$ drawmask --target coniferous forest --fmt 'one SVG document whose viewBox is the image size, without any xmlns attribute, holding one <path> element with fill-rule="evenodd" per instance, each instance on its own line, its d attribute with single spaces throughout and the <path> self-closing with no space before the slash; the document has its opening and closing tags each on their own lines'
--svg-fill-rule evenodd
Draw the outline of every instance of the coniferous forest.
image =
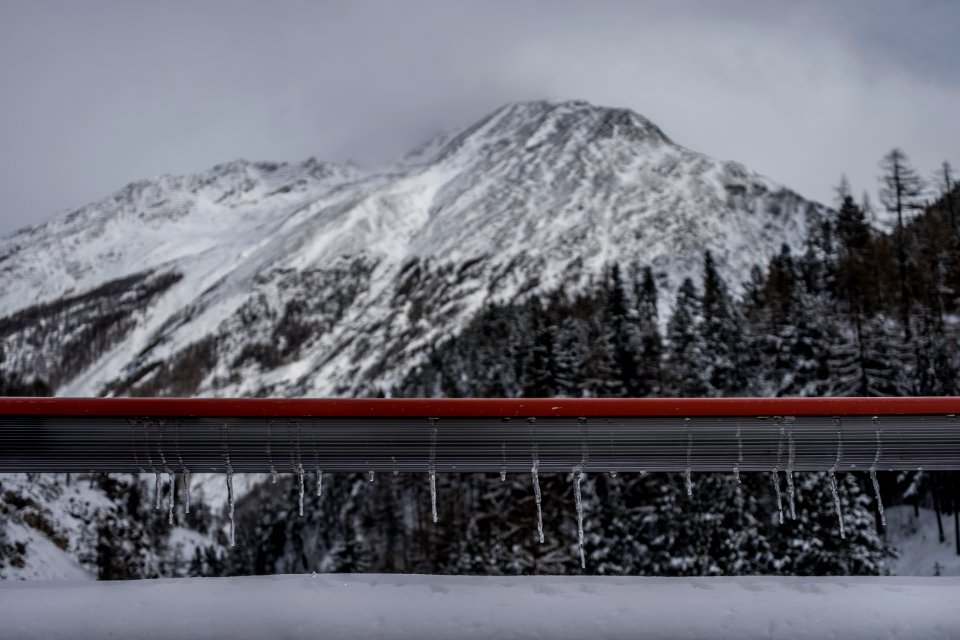
<svg viewBox="0 0 960 640">
<path fill-rule="evenodd" d="M 525 300 L 489 305 L 459 334 L 435 346 L 425 361 L 393 389 L 370 389 L 370 394 L 415 397 L 907 396 L 956 394 L 960 354 L 960 192 L 946 163 L 938 173 L 936 186 L 926 187 L 903 153 L 895 149 L 883 159 L 879 203 L 855 197 L 844 179 L 837 189 L 836 211 L 799 246 L 784 245 L 765 267 L 755 267 L 747 283 L 726 283 L 711 254 L 703 254 L 702 278 L 684 280 L 673 301 L 662 301 L 655 275 L 640 256 L 623 256 L 584 290 L 559 289 Z M 826 474 L 796 474 L 797 516 L 778 523 L 775 491 L 769 474 L 743 474 L 742 485 L 730 474 L 697 474 L 689 497 L 682 476 L 671 474 L 588 474 L 582 482 L 587 569 L 580 568 L 572 475 L 542 475 L 544 544 L 537 542 L 534 499 L 530 475 L 445 474 L 437 477 L 440 522 L 433 524 L 426 477 L 346 474 L 325 477 L 322 498 L 309 491 L 303 517 L 298 517 L 296 479 L 260 484 L 237 502 L 237 547 L 212 544 L 172 570 L 191 575 L 226 575 L 326 571 L 357 571 L 471 574 L 743 575 L 860 575 L 888 573 L 894 550 L 886 545 L 867 471 L 837 476 L 846 535 L 842 539 Z M 958 518 L 959 480 L 955 472 L 879 473 L 883 502 L 934 508 L 939 519 Z M 140 577 L 142 567 L 120 554 L 129 535 L 105 524 L 100 533 L 107 578 Z M 212 532 L 223 518 L 199 507 L 186 519 L 189 527 Z M 3 381 L 7 393 L 43 393 L 43 382 Z M 168 524 L 152 514 L 137 533 L 144 539 Z M 147 510 L 134 483 L 130 509 Z"/>
<path fill-rule="evenodd" d="M 662 305 L 653 274 L 640 256 L 624 256 L 585 291 L 557 290 L 537 299 L 488 306 L 461 334 L 435 347 L 427 361 L 395 388 L 375 390 L 399 397 L 911 396 L 956 394 L 960 331 L 960 194 L 947 163 L 942 167 L 933 199 L 901 150 L 894 150 L 883 159 L 879 206 L 855 197 L 844 179 L 837 189 L 836 213 L 799 246 L 784 246 L 765 268 L 755 267 L 740 296 L 721 276 L 709 252 L 703 256 L 703 279 L 683 281 L 672 305 Z M 440 523 L 432 524 L 426 478 L 345 476 L 332 478 L 323 496 L 296 518 L 293 482 L 262 486 L 242 503 L 239 549 L 215 569 L 227 573 L 266 573 L 310 570 L 504 574 L 580 572 L 572 477 L 541 477 L 546 541 L 537 544 L 531 477 L 464 474 L 439 477 Z M 695 475 L 693 495 L 688 498 L 681 475 L 593 474 L 583 480 L 587 572 L 602 574 L 689 575 L 748 574 L 829 575 L 885 574 L 894 551 L 885 544 L 869 476 L 865 473 L 842 473 L 838 481 L 847 538 L 841 538 L 826 474 L 798 474 L 796 518 L 778 524 L 774 488 L 767 474 L 744 474 L 742 485 L 730 474 Z M 957 518 L 959 491 L 957 473 L 879 473 L 884 502 L 935 508 L 938 519 Z M 673 309 L 666 319 L 658 314 L 665 306 Z"/>
</svg>

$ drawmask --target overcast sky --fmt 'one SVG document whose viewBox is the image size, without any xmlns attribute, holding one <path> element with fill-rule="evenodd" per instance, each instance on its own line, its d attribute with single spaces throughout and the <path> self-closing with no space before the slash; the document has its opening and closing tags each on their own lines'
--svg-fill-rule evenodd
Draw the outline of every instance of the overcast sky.
<svg viewBox="0 0 960 640">
<path fill-rule="evenodd" d="M 803 3 L 691 1 L 482 1 L 182 2 L 0 0 L 0 234 L 103 197 L 133 180 L 159 174 L 197 171 L 227 160 L 369 159 L 403 153 L 435 129 L 467 124 L 506 101 L 533 99 L 583 99 L 598 104 L 632 108 L 653 120 L 679 143 L 724 159 L 735 159 L 815 199 L 829 200 L 840 173 L 847 172 L 856 191 L 875 191 L 878 159 L 892 146 L 901 146 L 925 175 L 946 158 L 960 164 L 960 47 L 956 38 L 960 3 L 954 0 L 843 0 Z"/>
</svg>

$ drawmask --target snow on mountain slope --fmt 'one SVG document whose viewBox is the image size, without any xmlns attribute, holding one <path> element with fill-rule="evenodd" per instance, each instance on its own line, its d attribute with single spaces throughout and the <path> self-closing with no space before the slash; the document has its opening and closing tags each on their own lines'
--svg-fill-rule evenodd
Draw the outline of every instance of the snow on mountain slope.
<svg viewBox="0 0 960 640">
<path fill-rule="evenodd" d="M 131 184 L 106 199 L 34 227 L 23 229 L 0 241 L 0 317 L 30 305 L 90 289 L 112 279 L 168 264 L 208 259 L 205 254 L 225 252 L 228 262 L 278 225 L 303 202 L 313 199 L 336 185 L 358 177 L 352 167 L 324 164 L 311 159 L 298 165 L 238 161 L 219 165 L 204 173 L 188 176 L 164 176 Z"/>
<path fill-rule="evenodd" d="M 826 209 L 735 163 L 717 161 L 675 144 L 653 124 L 631 111 L 597 107 L 581 102 L 508 104 L 457 135 L 437 137 L 385 172 L 362 174 L 354 168 L 310 162 L 292 165 L 234 162 L 194 176 L 160 178 L 131 185 L 108 199 L 0 241 L 0 318 L 7 354 L 3 366 L 20 370 L 46 356 L 33 345 L 77 334 L 76 314 L 50 305 L 65 296 L 97 322 L 111 308 L 120 327 L 98 346 L 96 358 L 49 372 L 60 395 L 117 394 L 202 394 L 347 395 L 389 386 L 432 344 L 454 333 L 484 304 L 565 286 L 581 287 L 609 261 L 635 259 L 654 268 L 665 310 L 683 277 L 699 274 L 703 250 L 711 250 L 735 287 L 785 242 L 797 246 Z M 145 291 L 133 302 L 105 284 L 127 276 Z"/>
</svg>

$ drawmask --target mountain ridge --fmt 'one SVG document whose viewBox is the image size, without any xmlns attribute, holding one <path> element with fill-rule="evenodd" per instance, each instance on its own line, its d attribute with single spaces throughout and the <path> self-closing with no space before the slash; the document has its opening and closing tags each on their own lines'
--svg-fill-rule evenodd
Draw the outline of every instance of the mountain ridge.
<svg viewBox="0 0 960 640">
<path fill-rule="evenodd" d="M 403 163 L 378 171 L 310 160 L 294 164 L 233 161 L 201 173 L 134 182 L 107 198 L 0 240 L 0 317 L 59 298 L 82 295 L 116 279 L 144 273 L 169 285 L 128 308 L 125 333 L 103 348 L 93 363 L 57 387 L 57 394 L 170 393 L 170 375 L 197 381 L 178 390 L 193 395 L 348 395 L 391 384 L 433 344 L 455 334 L 483 304 L 546 292 L 561 286 L 578 289 L 612 260 L 635 260 L 652 267 L 662 292 L 661 307 L 665 315 L 673 293 L 685 277 L 698 275 L 704 249 L 712 251 L 735 287 L 784 243 L 798 243 L 827 209 L 736 163 L 718 161 L 673 143 L 655 124 L 630 110 L 596 107 L 584 102 L 511 102 Z M 7 331 L 5 368 L 20 370 L 43 358 L 55 358 L 59 321 L 46 320 L 55 330 L 42 340 L 29 326 Z M 106 299 L 87 305 L 85 313 L 119 305 Z"/>
</svg>

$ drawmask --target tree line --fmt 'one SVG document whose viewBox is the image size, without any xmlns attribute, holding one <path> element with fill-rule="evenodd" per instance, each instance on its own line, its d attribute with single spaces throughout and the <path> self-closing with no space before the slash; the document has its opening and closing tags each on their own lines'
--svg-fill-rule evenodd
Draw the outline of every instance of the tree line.
<svg viewBox="0 0 960 640">
<path fill-rule="evenodd" d="M 813 230 L 800 247 L 783 246 L 764 268 L 756 267 L 737 290 L 724 280 L 711 253 L 704 253 L 701 279 L 685 279 L 677 290 L 669 318 L 660 318 L 660 294 L 653 271 L 633 260 L 608 265 L 591 286 L 574 291 L 561 288 L 538 297 L 487 306 L 456 336 L 434 347 L 424 362 L 384 395 L 415 397 L 891 396 L 955 394 L 958 366 L 960 255 L 956 202 L 960 196 L 947 163 L 941 168 L 941 188 L 932 202 L 923 201 L 920 179 L 900 150 L 894 150 L 882 160 L 880 202 L 890 224 L 880 222 L 867 197 L 857 202 L 845 180 L 839 185 L 836 211 Z M 542 477 L 544 520 L 548 533 L 545 545 L 536 543 L 533 498 L 529 475 L 500 480 L 495 475 L 465 474 L 439 478 L 441 522 L 432 524 L 425 479 L 385 477 L 372 483 L 360 475 L 339 477 L 303 520 L 291 516 L 293 484 L 263 487 L 244 507 L 244 549 L 225 558 L 225 573 L 266 573 L 323 569 L 497 574 L 579 572 L 571 477 Z M 602 574 L 695 575 L 728 574 L 852 575 L 888 573 L 893 552 L 883 540 L 871 484 L 866 474 L 844 473 L 837 479 L 847 538 L 842 540 L 826 474 L 797 473 L 797 518 L 778 523 L 775 490 L 768 474 L 744 474 L 742 485 L 730 474 L 700 474 L 689 497 L 678 474 L 590 474 L 583 483 L 587 572 Z M 935 507 L 943 535 L 942 516 L 957 513 L 956 473 L 879 474 L 884 501 Z"/>
<path fill-rule="evenodd" d="M 727 283 L 712 254 L 704 253 L 701 277 L 684 279 L 667 306 L 651 268 L 629 258 L 607 265 L 588 287 L 570 291 L 564 287 L 522 300 L 487 305 L 457 336 L 439 344 L 396 387 L 379 390 L 385 395 L 413 397 L 898 396 L 955 394 L 960 363 L 960 237 L 956 208 L 960 194 L 947 163 L 938 174 L 939 186 L 932 201 L 902 151 L 894 150 L 883 159 L 879 197 L 883 220 L 866 197 L 856 199 L 844 179 L 838 187 L 836 209 L 812 230 L 801 246 L 784 246 L 766 265 L 753 268 L 746 283 Z M 495 474 L 450 474 L 437 477 L 440 521 L 432 524 L 427 478 L 343 474 L 325 479 L 323 497 L 308 492 L 304 518 L 296 516 L 297 482 L 290 478 L 258 486 L 237 504 L 237 547 L 226 549 L 214 515 L 200 508 L 185 521 L 215 538 L 179 570 L 192 575 L 234 575 L 321 570 L 491 574 L 580 573 L 572 479 L 569 474 L 541 477 L 546 543 L 537 543 L 534 500 L 529 473 L 501 479 Z M 588 474 L 582 484 L 587 572 L 602 574 L 681 575 L 750 574 L 815 575 L 884 574 L 894 553 L 883 540 L 869 478 L 859 473 L 838 473 L 838 488 L 847 536 L 841 539 L 828 478 L 823 474 L 797 473 L 797 517 L 778 521 L 774 487 L 768 474 L 744 474 L 741 483 L 730 474 L 697 474 L 691 496 L 678 474 Z M 943 518 L 958 514 L 956 473 L 880 473 L 883 501 L 935 508 L 943 537 Z M 105 559 L 104 577 L 136 577 L 141 564 Z M 101 527 L 103 557 L 117 558 L 126 538 Z M 168 524 L 155 517 L 147 528 L 155 538 Z"/>
</svg>

